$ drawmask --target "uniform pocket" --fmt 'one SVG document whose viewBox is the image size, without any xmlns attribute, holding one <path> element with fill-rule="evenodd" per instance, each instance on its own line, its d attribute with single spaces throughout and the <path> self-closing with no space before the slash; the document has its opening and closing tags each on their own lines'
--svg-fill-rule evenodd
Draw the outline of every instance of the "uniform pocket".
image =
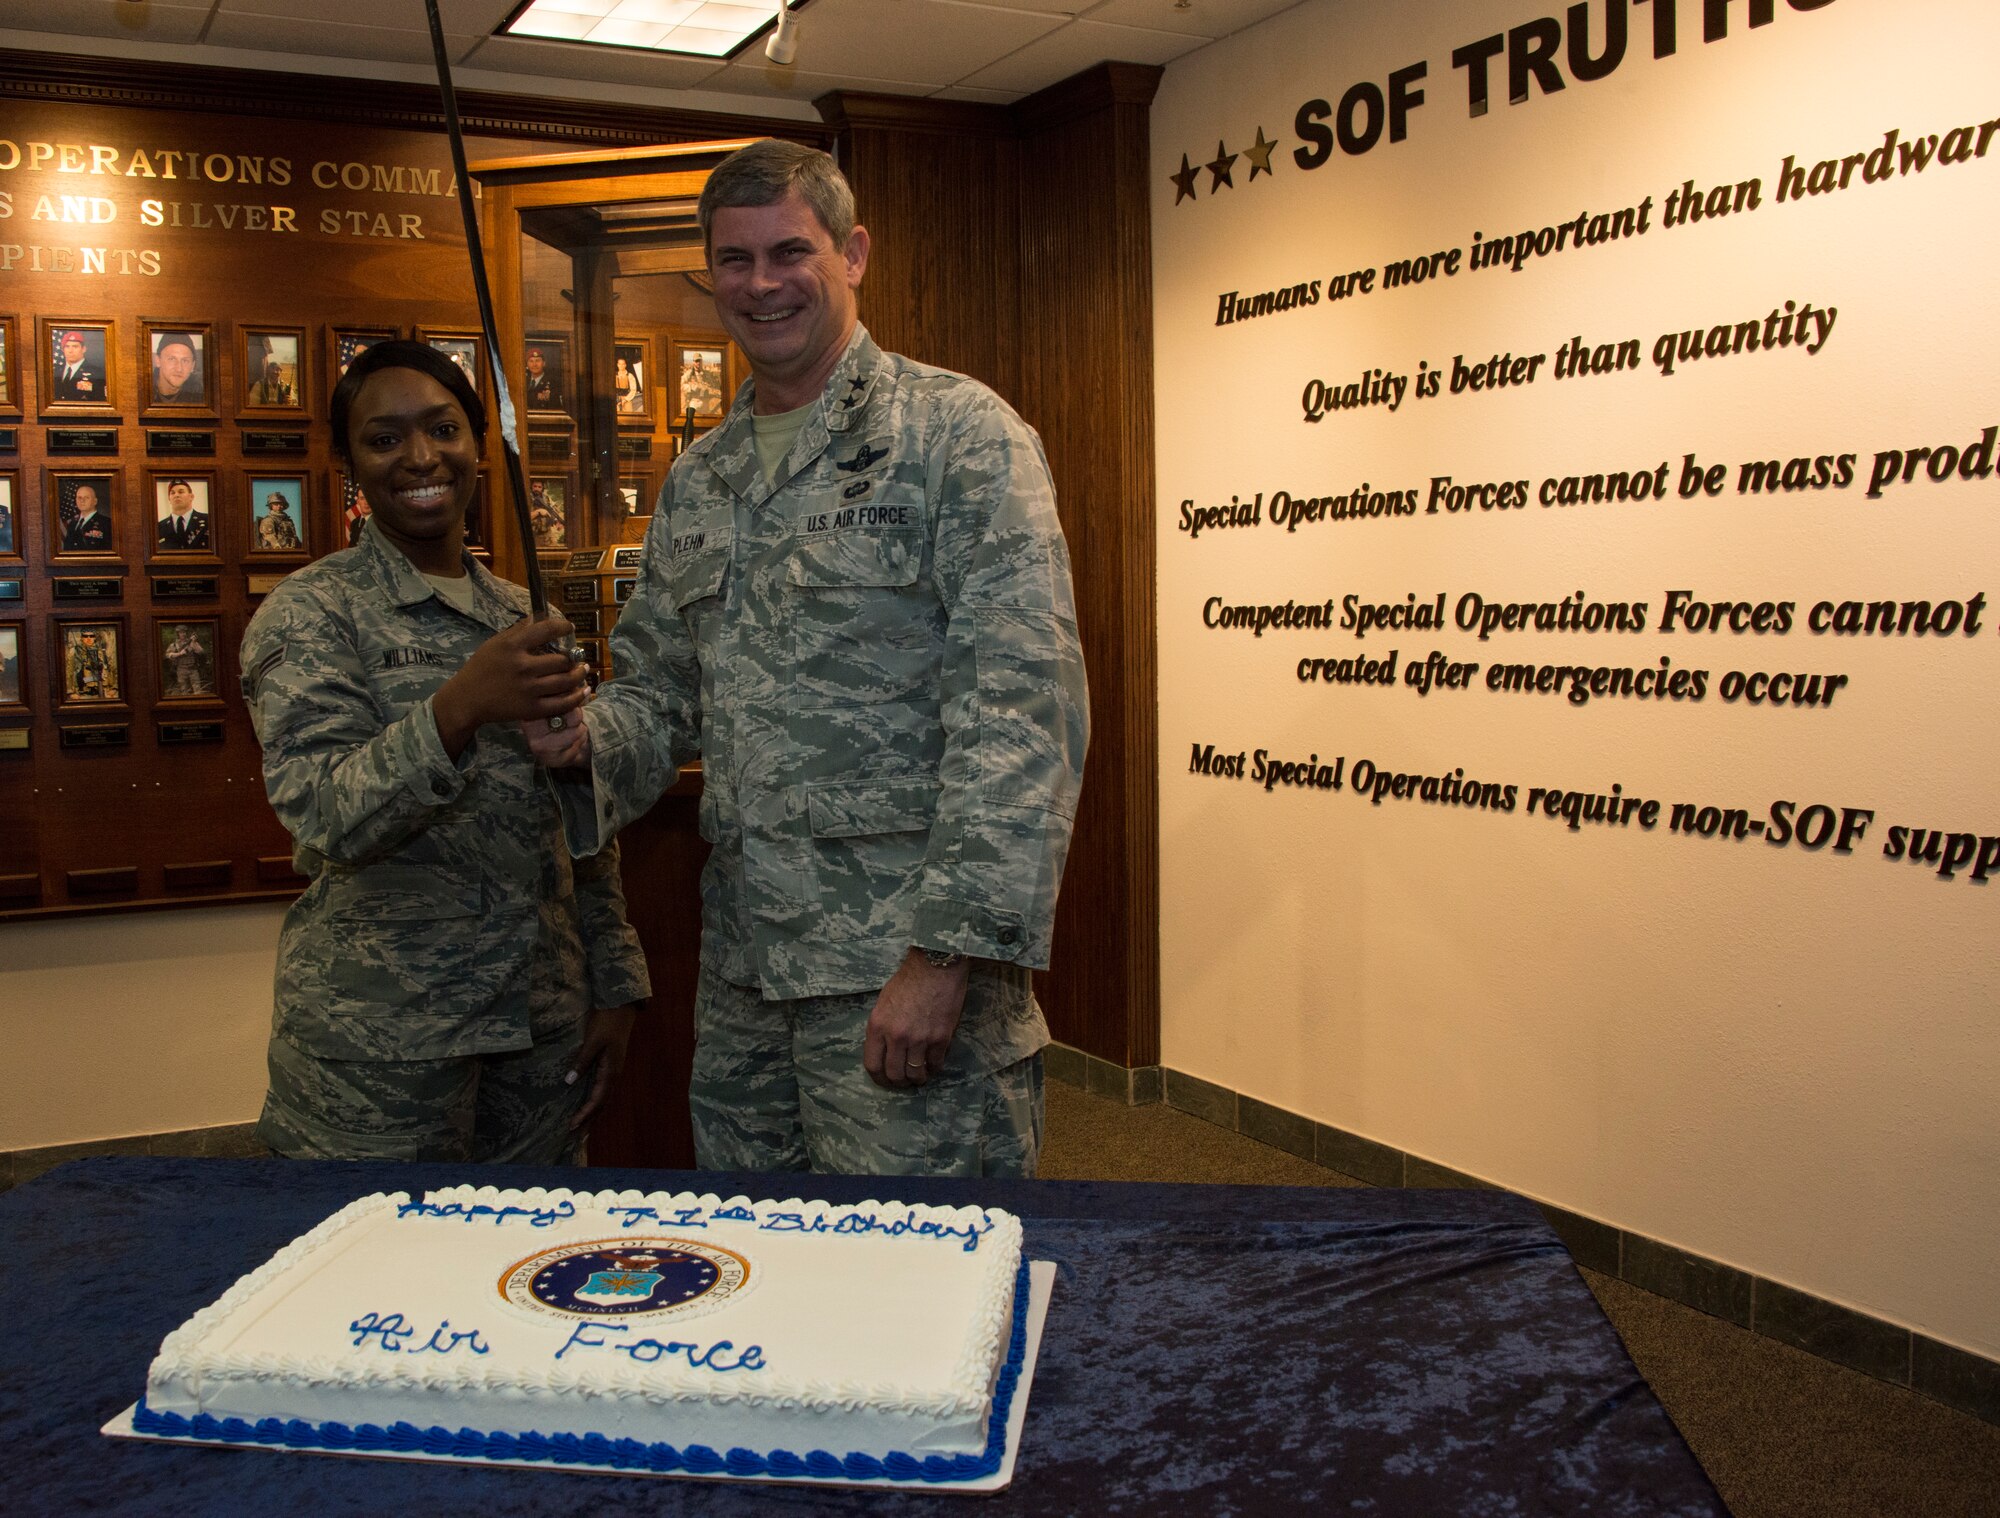
<svg viewBox="0 0 2000 1518">
<path fill-rule="evenodd" d="M 819 782 L 806 787 L 807 818 L 814 839 L 821 915 L 816 931 L 830 941 L 907 937 L 937 801 L 937 782 L 930 777 L 915 776 L 863 781 Z"/>
<path fill-rule="evenodd" d="M 809 707 L 864 705 L 900 699 L 931 687 L 942 654 L 943 610 L 921 576 L 924 542 L 921 532 L 853 529 L 802 539 L 794 549 L 787 571 L 793 601 L 794 691 L 800 704 Z"/>
</svg>

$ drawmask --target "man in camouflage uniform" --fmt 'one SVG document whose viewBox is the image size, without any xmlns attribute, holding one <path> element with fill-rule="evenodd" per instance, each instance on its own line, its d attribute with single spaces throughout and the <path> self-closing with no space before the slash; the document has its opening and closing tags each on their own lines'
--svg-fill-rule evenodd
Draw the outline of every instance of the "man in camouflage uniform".
<svg viewBox="0 0 2000 1518">
<path fill-rule="evenodd" d="M 528 597 L 466 557 L 458 608 L 369 522 L 356 546 L 288 576 L 251 621 L 242 649 L 243 689 L 261 743 L 267 791 L 310 884 L 287 913 L 279 944 L 270 1079 L 258 1136 L 280 1153 L 301 1157 L 563 1162 L 579 1147 L 570 1123 L 590 1088 L 571 1077 L 591 1008 L 620 1008 L 649 994 L 644 954 L 626 920 L 615 849 L 571 866 L 553 805 L 515 727 L 486 724 L 454 762 L 441 741 L 431 698 L 483 643 L 522 624 Z"/>
<path fill-rule="evenodd" d="M 706 1168 L 1033 1175 L 1041 1136 L 1043 1021 L 1029 973 L 1047 964 L 1056 898 L 1076 807 L 1087 736 L 1087 697 L 1068 563 L 1045 459 L 1036 434 L 986 386 L 882 351 L 858 325 L 855 298 L 869 249 L 847 186 L 827 155 L 768 140 L 736 153 L 711 175 L 700 205 L 719 314 L 753 371 L 726 419 L 674 464 L 647 535 L 639 583 L 612 636 L 614 679 L 566 733 L 535 735 L 537 756 L 556 766 L 589 762 L 589 784 L 559 783 L 571 846 L 586 854 L 648 808 L 693 754 L 703 759 L 702 834 L 714 845 L 706 871 L 692 1103 L 698 1160 Z"/>
</svg>

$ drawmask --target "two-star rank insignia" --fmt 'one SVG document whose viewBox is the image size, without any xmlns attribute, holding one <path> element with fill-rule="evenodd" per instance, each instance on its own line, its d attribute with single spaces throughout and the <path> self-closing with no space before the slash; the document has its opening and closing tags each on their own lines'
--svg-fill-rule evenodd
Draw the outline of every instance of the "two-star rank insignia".
<svg viewBox="0 0 2000 1518">
<path fill-rule="evenodd" d="M 864 443 L 851 459 L 836 464 L 836 468 L 841 472 L 858 473 L 886 456 L 887 448 L 872 448 Z"/>
</svg>

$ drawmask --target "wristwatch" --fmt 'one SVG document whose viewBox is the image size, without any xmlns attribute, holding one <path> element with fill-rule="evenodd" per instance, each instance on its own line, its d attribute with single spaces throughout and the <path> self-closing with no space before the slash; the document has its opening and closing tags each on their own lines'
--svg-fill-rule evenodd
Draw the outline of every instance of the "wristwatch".
<svg viewBox="0 0 2000 1518">
<path fill-rule="evenodd" d="M 965 955 L 957 951 L 930 949 L 919 950 L 933 969 L 947 969 L 955 967 L 965 959 Z"/>
</svg>

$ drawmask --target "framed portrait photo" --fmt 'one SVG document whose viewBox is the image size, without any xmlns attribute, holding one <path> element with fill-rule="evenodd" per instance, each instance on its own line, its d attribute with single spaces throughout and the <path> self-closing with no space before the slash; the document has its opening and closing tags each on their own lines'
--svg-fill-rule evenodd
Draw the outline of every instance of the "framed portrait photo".
<svg viewBox="0 0 2000 1518">
<path fill-rule="evenodd" d="M 215 416 L 217 384 L 215 342 L 211 323 L 176 322 L 144 318 L 140 323 L 142 342 L 141 410 L 146 416 Z"/>
<path fill-rule="evenodd" d="M 466 376 L 475 393 L 490 404 L 490 386 L 483 354 L 483 338 L 476 332 L 419 327 L 417 334 L 419 339 L 457 365 Z"/>
<path fill-rule="evenodd" d="M 614 411 L 620 424 L 650 424 L 653 419 L 651 345 L 644 337 L 621 336 L 614 338 L 612 388 Z"/>
<path fill-rule="evenodd" d="M 307 335 L 304 326 L 245 325 L 238 328 L 239 410 L 265 416 L 304 417 L 310 404 L 307 388 Z"/>
<path fill-rule="evenodd" d="M 148 473 L 149 498 L 152 504 L 152 555 L 156 557 L 215 557 L 220 529 L 216 521 L 214 475 L 196 471 L 155 470 Z"/>
<path fill-rule="evenodd" d="M 18 473 L 12 470 L 0 470 L 0 561 L 20 560 L 23 556 Z"/>
<path fill-rule="evenodd" d="M 371 509 L 357 482 L 343 469 L 334 473 L 335 496 L 340 512 L 335 529 L 340 534 L 342 546 L 351 547 L 358 543 L 363 525 L 371 513 Z"/>
<path fill-rule="evenodd" d="M 543 549 L 559 549 L 568 546 L 570 483 L 567 475 L 536 475 L 529 477 L 529 520 L 537 547 Z"/>
<path fill-rule="evenodd" d="M 15 414 L 22 409 L 22 388 L 21 373 L 23 353 L 19 345 L 16 317 L 9 315 L 0 315 L 0 413 Z"/>
<path fill-rule="evenodd" d="M 39 377 L 44 411 L 113 415 L 117 381 L 114 323 L 107 319 L 38 317 Z"/>
<path fill-rule="evenodd" d="M 529 412 L 566 417 L 570 416 L 570 347 L 568 338 L 556 334 L 530 333 L 524 342 L 524 390 L 525 408 Z"/>
<path fill-rule="evenodd" d="M 219 664 L 221 654 L 220 621 L 217 617 L 197 618 L 154 618 L 154 645 L 158 657 L 159 699 L 162 704 L 189 702 L 218 702 L 221 691 Z"/>
<path fill-rule="evenodd" d="M 303 557 L 311 554 L 309 476 L 305 474 L 245 471 L 250 507 L 245 552 L 252 557 Z"/>
<path fill-rule="evenodd" d="M 329 396 L 353 361 L 377 343 L 399 337 L 400 329 L 392 327 L 366 327 L 328 326 Z"/>
<path fill-rule="evenodd" d="M 52 557 L 59 560 L 110 559 L 117 556 L 118 526 L 123 511 L 119 493 L 121 475 L 115 470 L 45 469 L 44 499 Z"/>
<path fill-rule="evenodd" d="M 26 665 L 27 649 L 26 624 L 20 620 L 0 620 L 0 715 L 14 715 L 24 713 L 30 709 L 27 696 L 30 687 Z"/>
<path fill-rule="evenodd" d="M 57 709 L 83 709 L 127 703 L 124 661 L 124 617 L 63 620 L 51 624 Z"/>
<path fill-rule="evenodd" d="M 729 382 L 727 344 L 720 339 L 687 341 L 670 340 L 667 344 L 668 355 L 669 424 L 678 424 L 691 414 L 697 426 L 718 422 L 726 410 L 734 388 Z"/>
</svg>

